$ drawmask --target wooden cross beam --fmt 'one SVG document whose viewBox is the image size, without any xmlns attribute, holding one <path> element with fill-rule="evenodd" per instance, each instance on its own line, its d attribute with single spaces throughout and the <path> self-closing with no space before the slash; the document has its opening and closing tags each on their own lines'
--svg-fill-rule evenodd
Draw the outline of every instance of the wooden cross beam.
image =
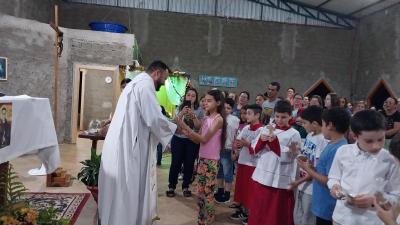
<svg viewBox="0 0 400 225">
<path fill-rule="evenodd" d="M 54 82 L 53 97 L 54 123 L 56 131 L 57 131 L 58 123 L 58 74 L 59 58 L 61 55 L 62 50 L 63 46 L 62 44 L 63 36 L 63 32 L 60 31 L 58 25 L 59 25 L 58 14 L 58 5 L 54 5 L 54 22 L 50 22 L 50 26 L 54 29 L 55 33 L 55 37 L 53 50 L 54 68 Z"/>
</svg>

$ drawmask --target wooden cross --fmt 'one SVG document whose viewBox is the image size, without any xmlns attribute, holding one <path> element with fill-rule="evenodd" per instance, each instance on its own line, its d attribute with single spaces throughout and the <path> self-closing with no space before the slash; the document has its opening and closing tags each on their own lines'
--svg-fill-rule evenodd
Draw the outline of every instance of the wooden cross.
<svg viewBox="0 0 400 225">
<path fill-rule="evenodd" d="M 63 47 L 62 40 L 63 42 L 63 32 L 60 31 L 58 25 L 59 25 L 58 16 L 58 5 L 54 5 L 54 22 L 50 22 L 50 26 L 54 29 L 55 33 L 54 48 L 53 48 L 54 70 L 54 86 L 53 101 L 54 99 L 53 105 L 54 113 L 53 111 L 54 117 L 54 123 L 56 131 L 57 131 L 58 119 L 58 74 L 59 58 L 61 55 Z"/>
</svg>

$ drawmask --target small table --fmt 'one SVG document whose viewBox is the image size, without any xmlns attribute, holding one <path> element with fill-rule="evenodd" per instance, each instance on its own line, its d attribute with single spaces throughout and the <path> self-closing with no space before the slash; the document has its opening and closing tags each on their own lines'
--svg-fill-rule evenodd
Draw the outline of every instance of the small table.
<svg viewBox="0 0 400 225">
<path fill-rule="evenodd" d="M 105 135 L 102 135 L 98 133 L 94 134 L 86 133 L 88 132 L 83 132 L 78 135 L 79 138 L 83 138 L 92 140 L 92 144 L 91 148 L 97 150 L 97 141 L 100 140 L 105 140 Z"/>
</svg>

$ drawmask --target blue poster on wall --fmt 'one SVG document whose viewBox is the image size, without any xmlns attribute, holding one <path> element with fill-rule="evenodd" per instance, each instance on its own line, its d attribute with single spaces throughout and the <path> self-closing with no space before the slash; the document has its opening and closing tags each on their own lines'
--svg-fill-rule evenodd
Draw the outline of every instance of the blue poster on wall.
<svg viewBox="0 0 400 225">
<path fill-rule="evenodd" d="M 236 88 L 238 84 L 238 82 L 236 78 L 232 77 L 211 76 L 207 75 L 200 75 L 199 78 L 199 84 L 202 86 L 208 86 L 221 87 Z"/>
</svg>

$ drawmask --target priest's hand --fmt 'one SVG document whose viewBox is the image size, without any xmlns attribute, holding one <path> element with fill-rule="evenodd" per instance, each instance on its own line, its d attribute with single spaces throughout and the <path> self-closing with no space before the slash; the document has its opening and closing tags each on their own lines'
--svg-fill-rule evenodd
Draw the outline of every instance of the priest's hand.
<svg viewBox="0 0 400 225">
<path fill-rule="evenodd" d="M 176 123 L 180 129 L 185 130 L 190 130 L 190 129 L 186 124 L 185 122 L 184 124 L 183 117 L 181 117 L 177 116 L 175 122 L 176 120 Z"/>
<path fill-rule="evenodd" d="M 178 125 L 179 119 L 180 121 L 182 117 L 180 115 L 180 113 L 174 117 L 172 121 L 174 121 L 172 122 Z"/>
</svg>

